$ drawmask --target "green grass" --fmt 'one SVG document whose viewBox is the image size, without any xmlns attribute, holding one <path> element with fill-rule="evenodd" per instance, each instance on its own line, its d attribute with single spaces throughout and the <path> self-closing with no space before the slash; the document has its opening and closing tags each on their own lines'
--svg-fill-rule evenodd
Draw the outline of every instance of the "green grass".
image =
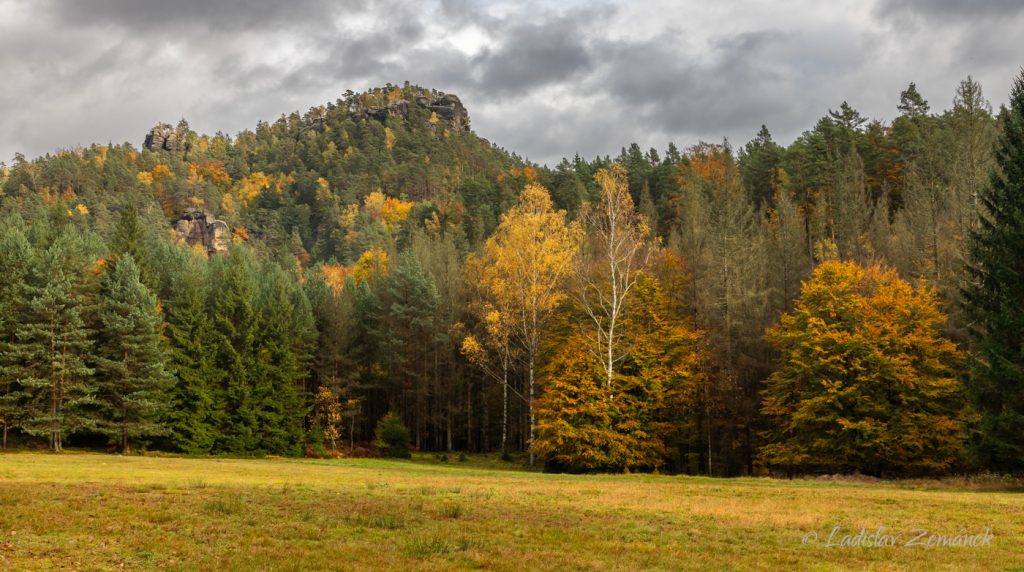
<svg viewBox="0 0 1024 572">
<path fill-rule="evenodd" d="M 649 475 L 570 476 L 508 470 L 498 459 L 469 457 L 465 462 L 436 462 L 431 455 L 408 461 L 366 460 L 261 460 L 110 456 L 105 454 L 0 454 L 0 570 L 426 570 L 449 569 L 524 570 L 740 570 L 866 569 L 885 570 L 1007 570 L 1024 568 L 1024 495 L 969 481 L 881 483 L 848 481 L 691 478 Z M 825 547 L 825 540 L 836 525 L 845 533 L 883 526 L 906 543 L 915 527 L 946 534 L 992 532 L 991 547 Z"/>
</svg>

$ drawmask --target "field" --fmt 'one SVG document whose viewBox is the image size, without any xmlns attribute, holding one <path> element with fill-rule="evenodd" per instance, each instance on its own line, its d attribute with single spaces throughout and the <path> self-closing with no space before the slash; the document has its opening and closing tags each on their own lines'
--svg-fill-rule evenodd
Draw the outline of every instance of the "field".
<svg viewBox="0 0 1024 572">
<path fill-rule="evenodd" d="M 810 480 L 724 479 L 657 476 L 569 476 L 502 470 L 496 460 L 439 463 L 426 456 L 413 461 L 353 460 L 326 461 L 209 459 L 68 454 L 0 454 L 0 570 L 134 570 L 425 570 L 448 569 L 529 570 L 748 569 L 1004 570 L 1024 568 L 1024 494 L 965 483 L 958 489 L 947 483 L 890 483 Z M 924 544 L 932 534 L 980 546 L 906 546 L 918 533 L 914 529 L 929 531 L 917 541 Z M 847 535 L 854 546 L 827 546 L 834 527 L 833 545 Z M 854 537 L 863 527 L 870 536 L 883 526 L 882 537 Z"/>
</svg>

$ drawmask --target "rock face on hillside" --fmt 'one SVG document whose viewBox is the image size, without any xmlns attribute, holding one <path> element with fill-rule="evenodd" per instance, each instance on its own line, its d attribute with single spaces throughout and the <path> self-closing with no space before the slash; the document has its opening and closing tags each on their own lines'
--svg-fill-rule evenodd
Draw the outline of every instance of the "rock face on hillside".
<svg viewBox="0 0 1024 572">
<path fill-rule="evenodd" d="M 185 137 L 180 134 L 176 128 L 166 123 L 160 123 L 152 128 L 145 138 L 144 146 L 151 151 L 168 151 L 172 152 L 183 151 L 188 151 L 188 144 Z"/>
<path fill-rule="evenodd" d="M 469 126 L 469 113 L 455 94 L 436 93 L 436 95 L 418 95 L 412 99 L 399 99 L 382 106 L 365 105 L 357 101 L 351 101 L 349 108 L 349 117 L 356 122 L 367 119 L 374 119 L 381 122 L 394 117 L 408 119 L 409 109 L 413 105 L 431 112 L 436 115 L 438 122 L 442 122 L 453 131 L 460 132 L 468 130 Z"/>
<path fill-rule="evenodd" d="M 225 222 L 217 219 L 213 214 L 199 209 L 187 209 L 174 224 L 175 231 L 191 246 L 201 245 L 205 249 L 209 256 L 227 252 L 231 238 L 231 231 Z"/>
</svg>

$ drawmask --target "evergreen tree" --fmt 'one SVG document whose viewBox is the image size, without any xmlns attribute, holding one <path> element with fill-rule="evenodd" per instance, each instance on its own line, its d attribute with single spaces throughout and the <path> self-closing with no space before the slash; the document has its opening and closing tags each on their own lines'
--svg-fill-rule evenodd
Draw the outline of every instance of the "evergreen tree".
<svg viewBox="0 0 1024 572">
<path fill-rule="evenodd" d="M 19 363 L 12 351 L 16 346 L 16 334 L 23 326 L 26 317 L 21 306 L 29 294 L 27 283 L 33 255 L 31 246 L 19 228 L 11 221 L 3 221 L 0 230 L 0 273 L 4 278 L 0 283 L 0 430 L 2 434 L 2 448 L 6 450 L 10 431 L 19 427 L 24 417 L 27 394 L 24 387 L 15 378 Z"/>
<path fill-rule="evenodd" d="M 410 252 L 402 254 L 398 265 L 386 280 L 386 293 L 387 309 L 384 316 L 386 347 L 388 384 L 389 393 L 401 400 L 395 403 L 401 410 L 413 413 L 412 429 L 416 446 L 421 447 L 427 410 L 427 401 L 436 382 L 437 372 L 433 366 L 436 348 L 440 338 L 437 328 L 437 310 L 441 301 L 436 286 L 430 276 L 425 273 L 417 258 Z"/>
<path fill-rule="evenodd" d="M 252 396 L 257 409 L 260 449 L 276 454 L 297 455 L 301 452 L 303 421 L 305 414 L 305 396 L 312 393 L 304 387 L 312 357 L 312 346 L 315 341 L 315 329 L 310 303 L 294 276 L 277 267 L 265 265 L 258 298 L 259 332 L 257 337 L 254 387 Z"/>
<path fill-rule="evenodd" d="M 222 421 L 223 386 L 226 373 L 218 365 L 219 346 L 209 309 L 210 286 L 208 282 L 208 267 L 204 256 L 185 250 L 179 250 L 171 281 L 172 295 L 167 304 L 167 333 L 171 348 L 169 366 L 177 379 L 171 391 L 171 408 L 167 411 L 166 421 L 173 445 L 177 448 L 191 454 L 209 453 L 214 447 Z"/>
<path fill-rule="evenodd" d="M 162 339 L 163 321 L 156 299 L 141 282 L 138 269 L 131 254 L 124 254 L 107 274 L 102 284 L 99 311 L 99 342 L 97 350 L 96 403 L 100 416 L 96 429 L 109 436 L 122 453 L 129 453 L 132 439 L 162 435 L 166 428 L 158 421 L 167 402 L 167 391 L 173 379 L 166 368 L 167 349 Z"/>
<path fill-rule="evenodd" d="M 259 452 L 260 430 L 259 405 L 254 394 L 258 372 L 256 363 L 259 320 L 256 298 L 257 287 L 255 261 L 245 248 L 234 247 L 226 258 L 216 260 L 212 279 L 215 286 L 212 295 L 212 315 L 217 356 L 217 368 L 224 372 L 223 385 L 219 392 L 223 399 L 217 406 L 220 410 L 215 451 L 245 454 Z"/>
<path fill-rule="evenodd" d="M 88 407 L 96 400 L 90 378 L 94 372 L 87 362 L 92 346 L 91 331 L 87 325 L 85 316 L 90 290 L 85 283 L 82 241 L 76 237 L 63 234 L 35 259 L 16 311 L 23 319 L 14 332 L 14 340 L 7 349 L 13 363 L 6 373 L 27 393 L 22 428 L 27 434 L 47 437 L 52 451 L 62 451 L 66 436 L 74 432 L 94 428 L 95 420 Z"/>
<path fill-rule="evenodd" d="M 979 461 L 990 469 L 1005 471 L 1024 471 L 1024 247 L 1024 108 L 1024 71 L 1015 79 L 1010 95 L 1010 104 L 996 151 L 996 165 L 987 188 L 981 194 L 983 209 L 978 228 L 971 236 L 969 271 L 971 280 L 965 291 L 966 306 L 979 352 L 971 385 L 973 396 L 981 415 L 980 434 L 975 445 Z"/>
<path fill-rule="evenodd" d="M 766 126 L 763 125 L 755 138 L 746 144 L 739 152 L 739 165 L 747 195 L 756 208 L 773 204 L 774 192 L 776 185 L 777 170 L 782 160 L 783 149 L 773 141 L 772 137 Z"/>
</svg>

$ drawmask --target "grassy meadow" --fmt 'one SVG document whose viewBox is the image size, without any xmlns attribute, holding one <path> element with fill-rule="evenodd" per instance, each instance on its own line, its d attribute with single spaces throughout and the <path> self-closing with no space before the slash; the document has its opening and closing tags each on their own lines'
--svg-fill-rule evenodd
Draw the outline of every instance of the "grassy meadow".
<svg viewBox="0 0 1024 572">
<path fill-rule="evenodd" d="M 1024 570 L 1024 493 L 965 481 L 883 483 L 817 480 L 723 479 L 644 475 L 568 476 L 509 470 L 494 458 L 439 463 L 429 456 L 408 461 L 181 458 L 85 454 L 0 453 L 0 570 L 426 570 L 449 569 L 527 570 L 734 570 Z M 914 528 L 945 535 L 992 533 L 986 546 L 905 546 L 916 534 Z M 858 546 L 827 546 L 829 536 L 838 525 L 833 544 L 864 529 L 897 538 L 897 546 L 868 546 L 862 536 Z"/>
</svg>

